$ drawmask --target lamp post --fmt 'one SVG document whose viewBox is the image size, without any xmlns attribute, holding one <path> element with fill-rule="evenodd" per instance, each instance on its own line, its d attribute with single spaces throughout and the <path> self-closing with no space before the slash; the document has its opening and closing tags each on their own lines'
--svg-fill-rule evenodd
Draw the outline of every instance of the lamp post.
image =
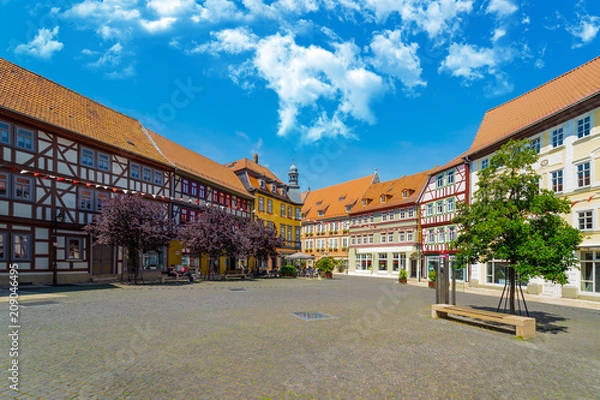
<svg viewBox="0 0 600 400">
<path fill-rule="evenodd" d="M 56 209 L 53 221 L 53 234 L 54 238 L 53 243 L 53 286 L 57 286 L 57 275 L 58 271 L 57 266 L 57 253 L 58 241 L 57 228 L 58 222 L 64 222 L 64 216 L 61 208 L 56 208 Z"/>
</svg>

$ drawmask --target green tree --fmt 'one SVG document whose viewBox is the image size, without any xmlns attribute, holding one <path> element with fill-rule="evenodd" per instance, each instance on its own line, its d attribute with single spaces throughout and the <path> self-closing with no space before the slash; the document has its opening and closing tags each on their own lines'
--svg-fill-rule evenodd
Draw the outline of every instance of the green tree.
<svg viewBox="0 0 600 400">
<path fill-rule="evenodd" d="M 457 215 L 452 222 L 458 223 L 461 233 L 452 244 L 458 252 L 457 257 L 457 265 L 464 266 L 468 263 L 489 261 L 493 259 L 507 261 L 510 265 L 508 272 L 508 295 L 510 312 L 515 314 L 515 294 L 517 275 L 522 279 L 540 277 L 561 284 L 567 283 L 566 273 L 569 268 L 577 266 L 575 251 L 583 238 L 582 233 L 568 224 L 562 216 L 570 213 L 570 201 L 565 197 L 559 198 L 551 191 L 539 188 L 539 176 L 532 167 L 538 156 L 527 140 L 517 141 L 511 140 L 497 151 L 490 159 L 489 167 L 478 172 L 478 189 L 474 194 L 470 204 L 459 204 Z"/>
</svg>

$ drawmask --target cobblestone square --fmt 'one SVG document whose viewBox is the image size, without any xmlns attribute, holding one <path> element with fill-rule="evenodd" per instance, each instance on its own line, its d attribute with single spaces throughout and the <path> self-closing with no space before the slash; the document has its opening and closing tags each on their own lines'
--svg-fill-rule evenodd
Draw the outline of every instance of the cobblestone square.
<svg viewBox="0 0 600 400">
<path fill-rule="evenodd" d="M 537 336 L 527 341 L 516 339 L 514 334 L 453 321 L 431 319 L 430 307 L 436 297 L 432 289 L 398 284 L 393 280 L 336 275 L 334 280 L 280 279 L 146 286 L 121 286 L 46 288 L 28 292 L 24 287 L 20 289 L 19 393 L 7 388 L 8 338 L 3 339 L 2 356 L 5 376 L 0 398 L 33 399 L 454 399 L 597 399 L 600 392 L 600 311 L 529 301 L 530 312 L 537 320 Z M 457 304 L 496 307 L 497 297 L 459 292 Z M 303 320 L 292 313 L 323 313 L 334 318 Z M 3 301 L 2 324 L 8 329 L 8 303 Z"/>
</svg>

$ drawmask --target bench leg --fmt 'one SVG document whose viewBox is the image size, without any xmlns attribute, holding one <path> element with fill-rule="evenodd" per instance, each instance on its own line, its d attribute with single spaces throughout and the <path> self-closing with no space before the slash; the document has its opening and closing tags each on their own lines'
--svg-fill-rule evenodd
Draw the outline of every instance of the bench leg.
<svg viewBox="0 0 600 400">
<path fill-rule="evenodd" d="M 433 309 L 432 310 L 432 317 L 433 319 L 442 318 L 446 318 L 448 313 L 446 312 L 440 311 Z"/>
<path fill-rule="evenodd" d="M 528 339 L 534 337 L 536 332 L 536 325 L 535 320 L 529 320 L 524 322 L 522 326 L 516 326 L 516 336 L 522 337 L 524 339 Z"/>
</svg>

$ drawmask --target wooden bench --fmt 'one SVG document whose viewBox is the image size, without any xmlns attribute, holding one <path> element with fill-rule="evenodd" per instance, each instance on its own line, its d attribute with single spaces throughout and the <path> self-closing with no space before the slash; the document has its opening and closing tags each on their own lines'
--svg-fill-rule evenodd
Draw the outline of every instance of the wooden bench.
<svg viewBox="0 0 600 400">
<path fill-rule="evenodd" d="M 516 336 L 524 339 L 528 339 L 535 336 L 536 328 L 536 322 L 535 318 L 518 316 L 514 315 L 490 311 L 474 309 L 469 307 L 465 307 L 445 304 L 432 304 L 432 318 L 446 318 L 449 314 L 462 316 L 484 321 L 488 321 L 498 323 L 515 326 L 516 328 Z"/>
<path fill-rule="evenodd" d="M 235 278 L 245 279 L 246 278 L 246 274 L 240 269 L 235 269 L 237 270 L 225 270 L 223 276 L 225 280 L 227 280 Z"/>
</svg>

